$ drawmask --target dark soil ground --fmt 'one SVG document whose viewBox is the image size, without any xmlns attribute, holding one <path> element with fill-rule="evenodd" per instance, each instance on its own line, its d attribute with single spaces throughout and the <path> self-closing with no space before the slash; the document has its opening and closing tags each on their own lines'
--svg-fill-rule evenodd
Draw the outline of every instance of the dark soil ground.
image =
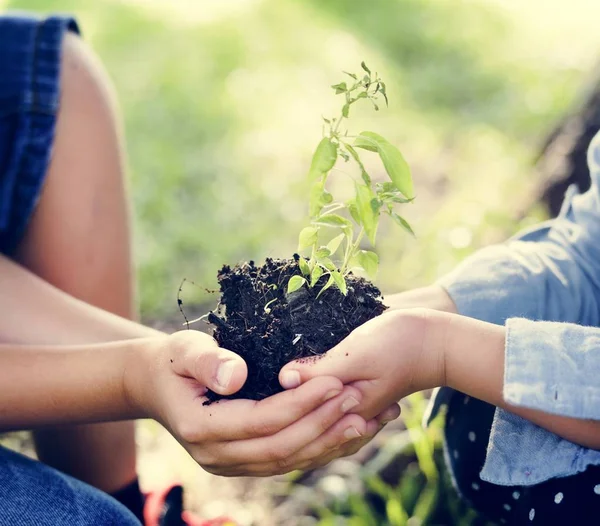
<svg viewBox="0 0 600 526">
<path fill-rule="evenodd" d="M 346 277 L 348 291 L 346 297 L 335 287 L 330 287 L 317 297 L 327 280 L 323 276 L 313 288 L 304 287 L 291 294 L 287 295 L 287 283 L 291 276 L 301 274 L 296 258 L 287 260 L 267 259 L 264 265 L 256 266 L 253 261 L 232 267 L 225 265 L 218 273 L 221 295 L 219 307 L 208 315 L 208 321 L 214 325 L 214 336 L 219 345 L 242 356 L 248 365 L 248 379 L 242 389 L 231 397 L 259 400 L 282 391 L 278 378 L 279 371 L 286 363 L 299 358 L 318 357 L 336 345 L 359 326 L 382 313 L 385 309 L 379 289 L 365 279 L 352 275 Z M 209 402 L 223 397 L 216 393 L 208 392 Z"/>
</svg>

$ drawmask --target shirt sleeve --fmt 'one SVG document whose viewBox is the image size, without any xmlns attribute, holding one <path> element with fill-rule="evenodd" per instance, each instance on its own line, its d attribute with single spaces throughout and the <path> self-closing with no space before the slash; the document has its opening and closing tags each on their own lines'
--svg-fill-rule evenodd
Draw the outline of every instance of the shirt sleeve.
<svg viewBox="0 0 600 526">
<path fill-rule="evenodd" d="M 568 195 L 559 217 L 521 234 L 504 244 L 487 248 L 466 259 L 457 269 L 439 282 L 449 293 L 461 314 L 493 323 L 508 325 L 509 335 L 505 373 L 505 393 L 515 405 L 533 403 L 533 395 L 524 396 L 524 389 L 515 387 L 527 379 L 531 384 L 537 379 L 550 385 L 557 381 L 579 385 L 582 390 L 594 387 L 600 374 L 600 350 L 598 346 L 599 330 L 588 328 L 600 326 L 600 133 L 592 141 L 588 153 L 588 162 L 592 179 L 591 189 L 583 195 Z M 536 394 L 536 404 L 541 406 L 543 397 L 549 397 L 544 407 L 563 408 L 571 417 L 577 410 L 556 403 L 554 390 L 549 388 Z M 580 326 L 528 323 L 510 318 L 525 318 L 532 321 L 571 322 Z M 600 407 L 595 416 L 600 418 Z"/>
<path fill-rule="evenodd" d="M 512 318 L 507 323 L 506 360 L 505 366 L 504 395 L 505 401 L 516 406 L 523 406 L 553 414 L 576 418 L 600 420 L 600 383 L 598 379 L 600 371 L 600 328 L 582 326 L 568 323 L 532 321 L 524 319 Z"/>
<path fill-rule="evenodd" d="M 461 314 L 486 321 L 507 326 L 504 397 L 508 403 L 570 417 L 600 419 L 600 386 L 598 379 L 600 368 L 600 224 L 600 133 L 588 148 L 588 162 L 592 184 L 589 191 L 581 196 L 571 187 L 558 218 L 521 233 L 504 244 L 487 248 L 466 259 L 457 269 L 439 281 L 454 300 Z M 529 485 L 582 471 L 590 464 L 600 464 L 600 453 L 569 442 L 505 410 L 496 409 L 486 461 L 481 473 L 482 480 L 502 485 Z"/>
</svg>

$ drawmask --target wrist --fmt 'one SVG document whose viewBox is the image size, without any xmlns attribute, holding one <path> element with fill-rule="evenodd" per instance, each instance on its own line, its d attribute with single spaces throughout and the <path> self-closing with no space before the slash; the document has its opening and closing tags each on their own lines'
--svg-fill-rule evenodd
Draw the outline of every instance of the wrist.
<svg viewBox="0 0 600 526">
<path fill-rule="evenodd" d="M 397 383 L 398 390 L 397 400 L 409 394 L 443 385 L 445 378 L 445 368 L 443 342 L 444 324 L 448 315 L 432 309 L 422 308 L 409 308 L 390 312 L 383 315 L 392 331 L 385 336 L 385 340 L 390 342 L 395 350 L 391 355 L 396 357 L 389 371 L 394 371 L 393 376 L 399 378 L 408 376 L 406 371 L 410 371 L 409 380 Z"/>
<path fill-rule="evenodd" d="M 443 314 L 446 319 L 443 334 L 444 380 L 442 384 L 497 406 L 502 404 L 503 398 L 505 339 L 506 335 L 505 327 L 484 322 L 474 319 L 457 315 Z"/>
<path fill-rule="evenodd" d="M 425 322 L 425 326 L 423 332 L 421 353 L 423 357 L 424 370 L 423 375 L 424 385 L 423 389 L 431 389 L 447 385 L 447 357 L 446 359 L 447 348 L 446 343 L 453 319 L 457 315 L 432 309 L 423 309 L 423 315 Z"/>
<path fill-rule="evenodd" d="M 160 369 L 160 357 L 166 355 L 166 343 L 168 336 L 157 337 L 136 339 L 129 342 L 123 375 L 123 394 L 135 418 L 156 418 L 151 401 L 156 389 L 154 382 L 156 371 Z"/>
</svg>

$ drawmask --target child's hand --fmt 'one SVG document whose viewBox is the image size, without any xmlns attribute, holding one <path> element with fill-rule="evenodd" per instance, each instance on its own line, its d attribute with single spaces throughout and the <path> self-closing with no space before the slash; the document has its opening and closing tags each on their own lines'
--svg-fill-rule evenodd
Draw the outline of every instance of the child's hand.
<svg viewBox="0 0 600 526">
<path fill-rule="evenodd" d="M 130 364 L 125 379 L 126 389 L 135 408 L 161 422 L 178 440 L 204 469 L 215 474 L 227 476 L 263 476 L 319 466 L 338 456 L 344 455 L 360 438 L 375 435 L 379 425 L 375 420 L 368 422 L 356 414 L 349 414 L 361 401 L 361 393 L 354 387 L 342 385 L 341 380 L 331 377 L 316 378 L 297 388 L 257 402 L 249 400 L 222 400 L 207 406 L 203 405 L 207 388 L 222 394 L 233 394 L 243 385 L 247 374 L 246 364 L 238 355 L 220 348 L 210 336 L 194 331 L 184 331 L 146 345 L 142 359 Z"/>
<path fill-rule="evenodd" d="M 408 309 L 388 312 L 368 322 L 355 330 L 341 343 L 317 360 L 301 360 L 287 364 L 280 372 L 280 383 L 286 388 L 294 388 L 320 376 L 334 376 L 344 383 L 358 389 L 362 396 L 362 403 L 354 410 L 365 419 L 371 419 L 402 398 L 417 391 L 441 385 L 444 379 L 443 341 L 431 341 L 432 337 L 438 338 L 440 331 L 427 332 L 428 326 L 436 316 L 426 309 Z"/>
</svg>

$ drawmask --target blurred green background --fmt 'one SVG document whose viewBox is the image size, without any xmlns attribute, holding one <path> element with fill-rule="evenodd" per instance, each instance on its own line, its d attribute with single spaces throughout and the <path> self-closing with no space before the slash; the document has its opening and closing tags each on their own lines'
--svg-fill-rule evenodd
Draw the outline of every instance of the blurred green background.
<svg viewBox="0 0 600 526">
<path fill-rule="evenodd" d="M 423 284 L 446 272 L 474 248 L 509 235 L 523 222 L 537 221 L 544 213 L 529 210 L 527 198 L 535 181 L 530 164 L 544 135 L 573 102 L 585 76 L 594 65 L 600 44 L 597 22 L 600 5 L 595 1 L 489 0 L 105 0 L 0 0 L 0 8 L 71 12 L 78 17 L 84 35 L 105 63 L 119 95 L 126 127 L 135 218 L 135 244 L 141 306 L 145 319 L 178 315 L 176 293 L 182 277 L 194 280 L 200 287 L 186 286 L 185 301 L 215 302 L 201 288 L 214 288 L 219 265 L 268 256 L 289 257 L 295 248 L 296 234 L 305 219 L 306 188 L 304 180 L 311 154 L 321 135 L 321 116 L 340 110 L 329 85 L 339 81 L 342 70 L 355 71 L 363 59 L 387 81 L 391 107 L 375 113 L 367 107 L 350 122 L 351 130 L 374 129 L 397 143 L 413 168 L 418 198 L 404 211 L 418 233 L 415 241 L 389 224 L 381 229 L 379 253 L 382 263 L 378 282 L 386 292 Z"/>
</svg>

